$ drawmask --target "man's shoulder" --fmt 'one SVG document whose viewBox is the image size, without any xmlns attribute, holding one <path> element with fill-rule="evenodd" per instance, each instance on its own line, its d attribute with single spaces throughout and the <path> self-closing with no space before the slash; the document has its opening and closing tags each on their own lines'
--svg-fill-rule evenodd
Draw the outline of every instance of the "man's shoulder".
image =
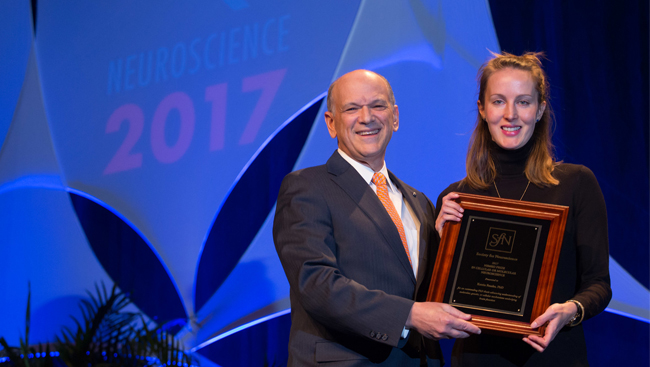
<svg viewBox="0 0 650 367">
<path fill-rule="evenodd" d="M 293 171 L 285 176 L 282 183 L 282 187 L 289 189 L 290 188 L 310 191 L 323 189 L 324 185 L 331 181 L 328 177 L 329 176 L 327 168 L 325 165 L 308 167 Z"/>
<path fill-rule="evenodd" d="M 290 172 L 286 177 L 293 177 L 297 178 L 300 177 L 306 179 L 308 179 L 320 177 L 327 173 L 327 167 L 323 164 L 324 165 L 313 166 L 300 169 Z"/>
<path fill-rule="evenodd" d="M 331 174 L 336 175 L 343 173 L 348 170 L 351 166 L 335 151 L 325 164 L 303 168 L 292 172 L 287 175 L 286 178 L 291 179 L 298 179 L 300 178 L 308 180 L 322 180 Z"/>
</svg>

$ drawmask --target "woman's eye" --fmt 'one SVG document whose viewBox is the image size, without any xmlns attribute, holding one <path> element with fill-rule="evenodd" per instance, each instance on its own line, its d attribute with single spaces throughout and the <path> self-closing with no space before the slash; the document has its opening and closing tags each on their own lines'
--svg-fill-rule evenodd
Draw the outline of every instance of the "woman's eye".
<svg viewBox="0 0 650 367">
<path fill-rule="evenodd" d="M 521 100 L 523 101 L 518 102 L 522 105 L 526 106 L 530 105 L 530 102 L 525 100 Z"/>
</svg>

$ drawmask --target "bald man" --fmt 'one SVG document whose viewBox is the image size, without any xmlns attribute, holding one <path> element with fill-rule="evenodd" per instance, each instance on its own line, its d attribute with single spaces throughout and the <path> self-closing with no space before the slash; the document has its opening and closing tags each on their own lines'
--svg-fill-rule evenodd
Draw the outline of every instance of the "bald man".
<svg viewBox="0 0 650 367">
<path fill-rule="evenodd" d="M 289 366 L 440 366 L 442 357 L 437 340 L 441 338 L 462 338 L 481 331 L 469 322 L 469 316 L 446 304 L 424 302 L 438 245 L 433 205 L 425 195 L 404 183 L 387 170 L 384 159 L 388 142 L 399 127 L 399 113 L 390 84 L 383 76 L 367 70 L 355 70 L 340 77 L 329 87 L 325 119 L 330 136 L 338 140 L 338 148 L 324 165 L 301 170 L 288 174 L 283 181 L 278 199 L 273 230 L 275 246 L 290 284 L 292 323 L 289 344 Z"/>
</svg>

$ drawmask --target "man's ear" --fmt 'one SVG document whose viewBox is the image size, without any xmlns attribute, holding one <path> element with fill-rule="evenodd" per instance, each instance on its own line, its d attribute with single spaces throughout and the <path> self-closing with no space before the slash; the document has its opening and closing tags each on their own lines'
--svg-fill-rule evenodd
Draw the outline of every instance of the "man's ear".
<svg viewBox="0 0 650 367">
<path fill-rule="evenodd" d="M 325 121 L 331 138 L 336 138 L 337 134 L 335 127 L 335 123 L 333 114 L 329 111 L 326 111 L 324 115 Z"/>
<path fill-rule="evenodd" d="M 399 128 L 399 110 L 397 105 L 394 105 L 394 117 L 393 130 L 394 132 L 398 130 Z"/>
</svg>

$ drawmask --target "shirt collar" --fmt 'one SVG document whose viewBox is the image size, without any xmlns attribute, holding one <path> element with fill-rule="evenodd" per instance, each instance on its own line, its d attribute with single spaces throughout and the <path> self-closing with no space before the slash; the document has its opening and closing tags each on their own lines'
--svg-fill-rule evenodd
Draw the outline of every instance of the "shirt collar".
<svg viewBox="0 0 650 367">
<path fill-rule="evenodd" d="M 338 149 L 339 154 L 357 171 L 366 182 L 367 184 L 371 185 L 372 178 L 375 172 L 369 167 L 359 162 L 348 156 L 345 152 L 340 149 Z M 397 192 L 396 188 L 390 179 L 386 165 L 385 160 L 383 165 L 379 172 L 383 174 L 386 178 L 389 190 L 393 192 Z"/>
</svg>

